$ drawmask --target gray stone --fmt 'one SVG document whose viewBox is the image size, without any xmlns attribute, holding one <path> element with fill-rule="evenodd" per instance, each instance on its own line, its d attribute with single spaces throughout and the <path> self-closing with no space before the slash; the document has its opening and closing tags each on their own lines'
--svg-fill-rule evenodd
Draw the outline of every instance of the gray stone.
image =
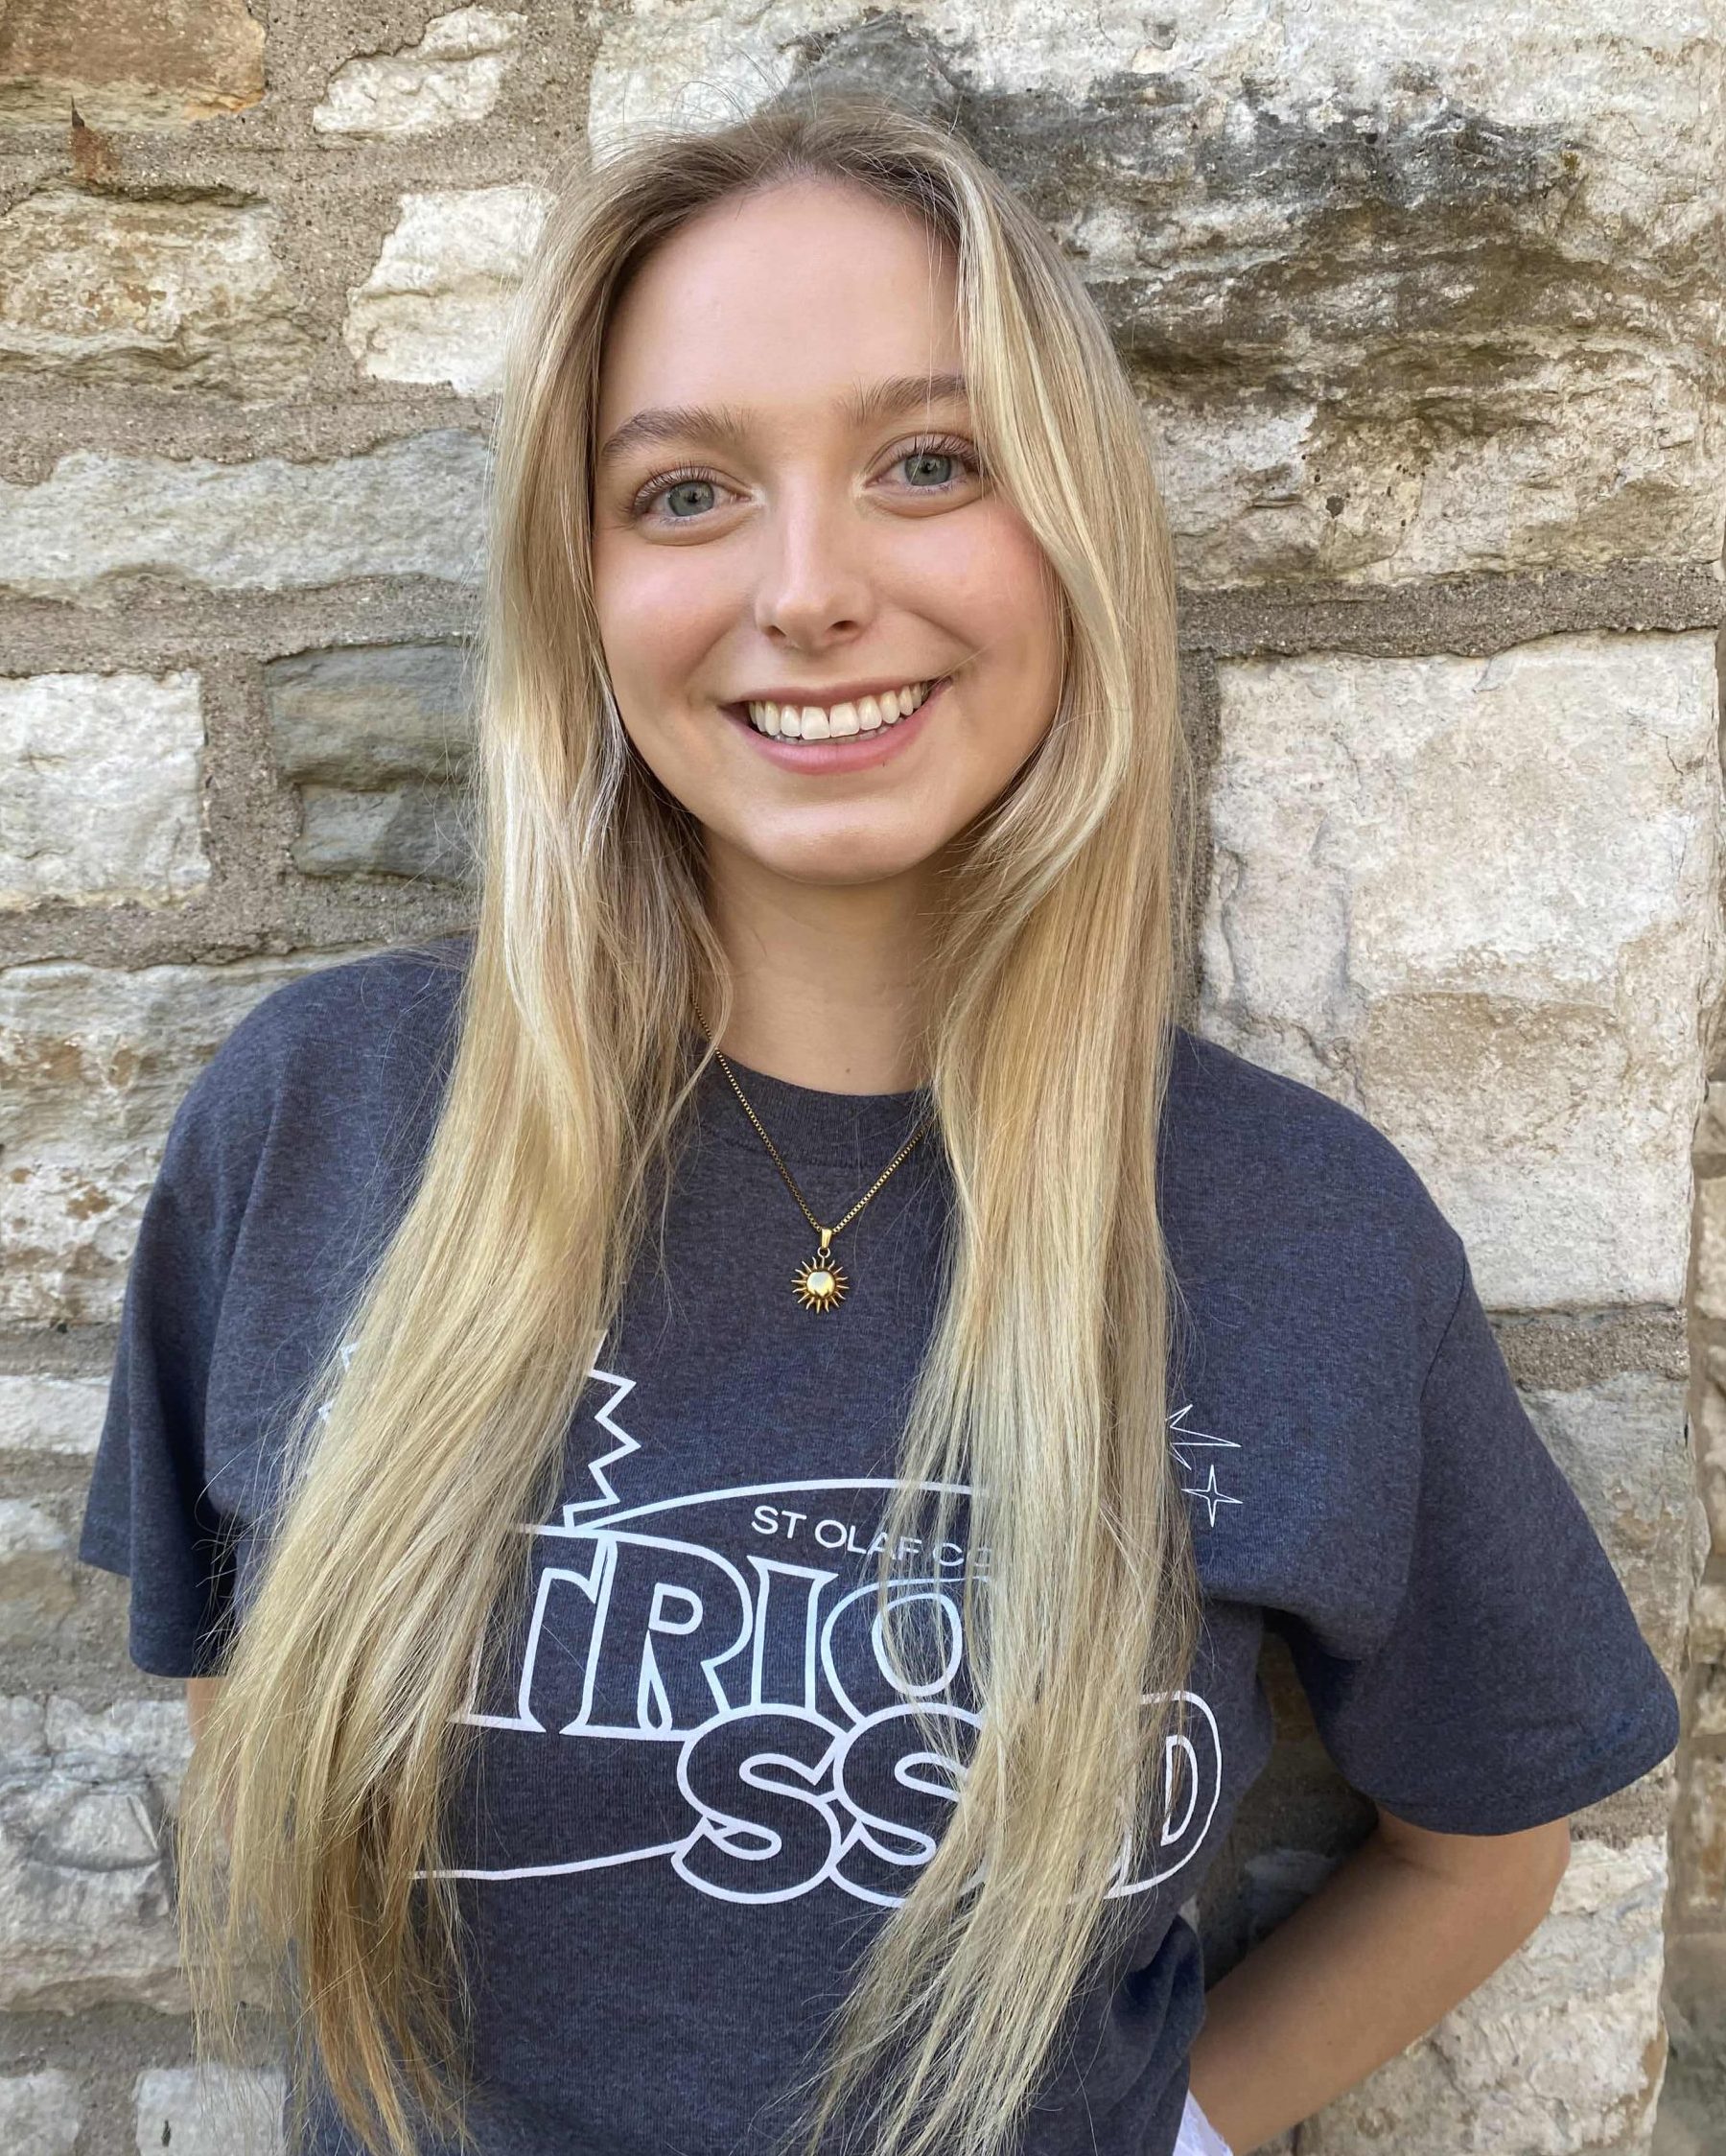
<svg viewBox="0 0 1726 2156">
<path fill-rule="evenodd" d="M 71 1535 L 60 1507 L 47 1501 L 15 1497 L 0 1497 L 0 1646 L 11 1648 L 29 1641 L 48 1641 L 78 1606 L 79 1595 Z"/>
<path fill-rule="evenodd" d="M 1201 1030 L 1257 1062 L 1316 1086 L 1364 1114 L 1404 1150 L 1467 1243 L 1482 1301 L 1500 1309 L 1683 1301 L 1691 1196 L 1691 1142 L 1703 1088 L 1702 1019 L 1723 983 L 1718 895 L 1721 801 L 1714 639 L 1702 634 L 1551 636 L 1485 659 L 1326 655 L 1235 661 L 1220 665 L 1221 739 L 1211 800 L 1214 863 L 1203 928 Z"/>
<path fill-rule="evenodd" d="M 135 2087 L 137 2156 L 158 2156 L 171 2147 L 174 2156 L 276 2156 L 281 2147 L 281 2114 L 284 2097 L 284 2074 L 278 2070 L 243 2069 L 209 2062 L 198 2067 L 150 2070 L 139 2076 Z"/>
<path fill-rule="evenodd" d="M 292 849 L 294 865 L 309 875 L 378 874 L 453 883 L 466 882 L 474 871 L 465 820 L 466 803 L 450 788 L 410 785 L 368 793 L 314 785 L 301 789 L 302 829 Z"/>
<path fill-rule="evenodd" d="M 73 2156 L 82 2121 L 82 2106 L 78 2088 L 69 2074 L 56 2068 L 36 2073 L 0 2076 L 0 2144 L 12 2156 Z"/>
<path fill-rule="evenodd" d="M 217 591 L 262 591 L 335 585 L 362 576 L 416 575 L 462 583 L 474 574 L 480 542 L 486 450 L 476 434 L 441 429 L 394 441 L 363 454 L 307 463 L 268 457 L 242 464 L 77 451 L 61 458 L 48 478 L 34 483 L 0 483 L 0 590 L 110 606 L 124 602 L 131 578 L 150 575 Z"/>
<path fill-rule="evenodd" d="M 313 113 L 313 127 L 320 134 L 385 139 L 432 133 L 482 120 L 493 110 L 525 17 L 519 13 L 470 6 L 432 18 L 419 41 L 396 53 L 362 55 L 347 61 L 333 75 L 324 97 Z"/>
<path fill-rule="evenodd" d="M 464 778 L 474 737 L 465 648 L 455 643 L 316 650 L 271 662 L 264 672 L 276 763 L 284 778 L 366 791 L 408 779 L 455 783 Z"/>
<path fill-rule="evenodd" d="M 93 1456 L 97 1448 L 107 1394 L 106 1379 L 0 1373 L 0 1451 L 74 1458 Z"/>
<path fill-rule="evenodd" d="M 1461 2151 L 1491 2151 L 1493 2156 L 1568 2156 L 1586 2150 L 1628 2152 L 1646 2149 L 1663 2054 L 1660 2001 L 1666 1854 L 1663 1838 L 1643 1837 L 1620 1850 L 1598 1841 L 1577 1841 L 1550 1913 L 1528 1942 L 1423 2038 L 1301 2126 L 1299 2156 L 1458 2156 Z"/>
<path fill-rule="evenodd" d="M 167 1845 L 190 1744 L 183 1700 L 133 1701 L 93 1716 L 54 1696 L 0 1701 L 0 2009 L 76 2013 L 100 2004 L 129 2004 L 183 2015 L 190 2005 L 170 1894 Z"/>
<path fill-rule="evenodd" d="M 1528 1391 L 1523 1397 L 1531 1418 L 1584 1505 L 1597 1534 L 1612 1558 L 1650 1645 L 1674 1683 L 1681 1676 L 1694 1575 L 1690 1549 L 1694 1467 L 1685 1423 L 1685 1386 L 1672 1380 L 1630 1371 L 1584 1391 Z"/>
<path fill-rule="evenodd" d="M 1677 1838 L 1679 1853 L 1679 1909 L 1686 1918 L 1713 1920 L 1716 1925 L 1726 1918 L 1726 1758 L 1714 1753 L 1692 1751 L 1684 1763 L 1684 1793 Z"/>
<path fill-rule="evenodd" d="M 173 6 L 140 9 L 134 0 L 9 0 L 0 16 L 0 120 L 65 125 L 74 104 L 86 123 L 97 129 L 170 128 L 239 111 L 264 96 L 264 28 L 248 12 L 244 0 L 174 0 Z"/>
<path fill-rule="evenodd" d="M 107 385 L 175 383 L 218 388 L 254 399 L 284 396 L 303 386 L 315 351 L 276 252 L 276 214 L 265 205 L 206 199 L 126 198 L 55 185 L 24 198 L 0 217 L 0 373 Z"/>
<path fill-rule="evenodd" d="M 198 679 L 192 671 L 164 675 L 72 673 L 0 680 L 0 911 L 19 910 L 52 898 L 91 904 L 126 901 L 154 906 L 174 905 L 204 887 L 210 875 L 199 821 L 205 735 Z"/>
<path fill-rule="evenodd" d="M 1473 0 L 1441 10 L 1395 0 L 1282 10 L 1230 6 L 1170 12 L 1162 30 L 1136 7 L 1072 12 L 1053 0 L 930 0 L 912 14 L 861 20 L 850 0 L 692 10 L 642 0 L 606 12 L 592 84 L 590 137 L 604 152 L 659 119 L 705 121 L 752 110 L 792 84 L 885 86 L 966 131 L 1074 254 L 1141 386 L 1188 586 L 1313 575 L 1379 583 L 1456 572 L 1718 559 L 1726 439 L 1717 418 L 1718 172 L 1726 155 L 1726 108 L 1712 90 L 1726 67 L 1721 12 L 1692 0 L 1658 0 L 1628 17 L 1615 0 Z"/>
<path fill-rule="evenodd" d="M 0 970 L 0 1139 L 9 1167 L 0 1194 L 0 1235 L 8 1255 L 0 1274 L 0 1320 L 16 1324 L 115 1323 L 142 1205 L 156 1171 L 171 1117 L 203 1064 L 250 1007 L 274 987 L 363 952 L 355 948 L 197 967 L 161 965 L 123 973 L 73 962 L 39 962 Z"/>
<path fill-rule="evenodd" d="M 366 281 L 352 293 L 343 327 L 344 340 L 367 375 L 383 380 L 445 384 L 467 395 L 487 395 L 500 388 L 510 306 L 552 199 L 543 188 L 523 184 L 403 196 L 400 217 Z"/>
</svg>

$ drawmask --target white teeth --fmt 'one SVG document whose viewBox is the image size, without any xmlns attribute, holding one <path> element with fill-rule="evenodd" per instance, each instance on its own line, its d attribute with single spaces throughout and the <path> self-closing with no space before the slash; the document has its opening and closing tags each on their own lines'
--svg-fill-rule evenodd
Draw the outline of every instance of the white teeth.
<svg viewBox="0 0 1726 2156">
<path fill-rule="evenodd" d="M 910 684 L 877 696 L 863 697 L 828 708 L 816 706 L 781 706 L 765 701 L 751 702 L 746 706 L 751 724 L 766 735 L 790 738 L 822 739 L 872 732 L 898 723 L 919 707 L 936 684 L 930 681 Z"/>
</svg>

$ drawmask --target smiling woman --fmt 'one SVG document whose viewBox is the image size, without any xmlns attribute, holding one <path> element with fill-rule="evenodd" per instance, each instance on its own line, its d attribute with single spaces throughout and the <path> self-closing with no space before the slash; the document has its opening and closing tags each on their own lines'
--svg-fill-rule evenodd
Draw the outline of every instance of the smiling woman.
<svg viewBox="0 0 1726 2156">
<path fill-rule="evenodd" d="M 254 1008 L 181 1103 L 141 1230 L 81 1552 L 132 1577 L 133 1653 L 207 1687 L 180 1816 L 180 1912 L 203 2052 L 229 2051 L 262 1950 L 293 2038 L 292 2156 L 706 2156 L 868 2148 L 872 2156 L 1227 2156 L 1299 2121 L 1432 2025 L 1538 1923 L 1567 1861 L 1569 1813 L 1635 1779 L 1672 1747 L 1676 1707 L 1584 1515 L 1522 1410 L 1455 1233 L 1410 1163 L 1360 1114 L 1194 1036 L 1176 1019 L 1192 898 L 1193 776 L 1178 712 L 1173 551 L 1137 407 L 1098 314 L 1051 238 L 960 138 L 872 100 L 821 99 L 714 130 L 651 135 L 584 176 L 549 221 L 517 324 L 501 423 L 480 723 L 479 916 L 473 934 L 327 967 Z M 1189 1907 L 1272 1746 L 1259 1653 L 1269 1632 L 1287 1642 L 1320 1736 L 1379 1823 L 1323 1889 L 1209 1991 Z"/>
</svg>

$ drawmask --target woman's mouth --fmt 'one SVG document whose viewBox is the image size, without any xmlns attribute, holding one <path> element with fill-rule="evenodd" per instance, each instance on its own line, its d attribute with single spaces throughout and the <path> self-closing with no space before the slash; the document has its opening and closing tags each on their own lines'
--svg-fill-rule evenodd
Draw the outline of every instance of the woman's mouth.
<svg viewBox="0 0 1726 2156">
<path fill-rule="evenodd" d="M 811 773 L 848 771 L 870 767 L 901 752 L 921 733 L 929 712 L 940 700 L 950 675 L 911 683 L 877 697 L 867 697 L 829 706 L 781 706 L 770 703 L 722 704 L 723 714 L 748 735 L 756 747 L 783 768 Z"/>
</svg>

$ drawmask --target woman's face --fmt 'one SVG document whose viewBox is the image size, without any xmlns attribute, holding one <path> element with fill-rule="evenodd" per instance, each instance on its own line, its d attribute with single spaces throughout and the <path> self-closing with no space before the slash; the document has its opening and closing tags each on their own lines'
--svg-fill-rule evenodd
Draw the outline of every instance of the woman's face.
<svg viewBox="0 0 1726 2156">
<path fill-rule="evenodd" d="M 711 858 L 732 848 L 772 874 L 808 884 L 851 884 L 902 876 L 925 863 L 998 796 L 1048 730 L 1061 686 L 1056 585 L 1024 521 L 979 470 L 970 416 L 961 376 L 953 263 L 918 222 L 851 187 L 810 179 L 718 203 L 672 235 L 641 267 L 618 305 L 602 356 L 593 569 L 605 659 L 625 727 L 645 763 L 707 830 Z M 912 716 L 865 699 L 938 684 Z"/>
</svg>

